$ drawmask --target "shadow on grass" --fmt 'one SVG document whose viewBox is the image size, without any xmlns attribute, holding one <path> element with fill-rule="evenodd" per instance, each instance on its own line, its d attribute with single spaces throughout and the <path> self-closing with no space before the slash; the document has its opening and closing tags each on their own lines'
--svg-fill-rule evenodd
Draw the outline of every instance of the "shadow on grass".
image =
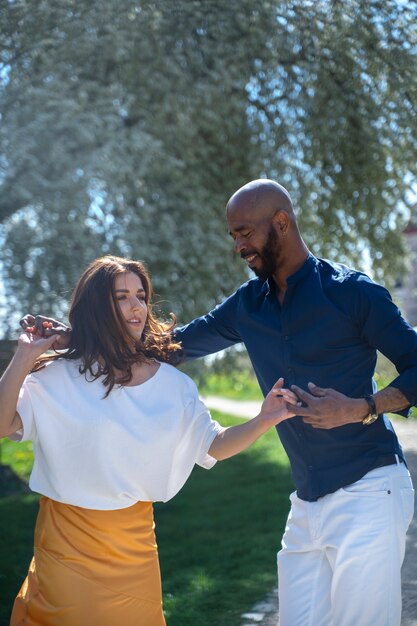
<svg viewBox="0 0 417 626">
<path fill-rule="evenodd" d="M 30 493 L 30 490 L 26 481 L 19 477 L 8 465 L 0 464 L 0 498 L 8 496 L 17 495 L 25 493 Z"/>
<path fill-rule="evenodd" d="M 26 575 L 28 566 L 33 554 L 33 532 L 38 509 L 38 496 L 34 494 L 25 494 L 17 496 L 4 497 L 0 499 L 0 626 L 8 626 L 13 601 Z"/>
</svg>

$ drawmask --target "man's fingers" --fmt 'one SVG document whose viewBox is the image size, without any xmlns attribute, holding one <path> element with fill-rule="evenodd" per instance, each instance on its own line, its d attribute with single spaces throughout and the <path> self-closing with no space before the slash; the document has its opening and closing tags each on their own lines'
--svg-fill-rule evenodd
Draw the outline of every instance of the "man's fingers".
<svg viewBox="0 0 417 626">
<path fill-rule="evenodd" d="M 302 400 L 306 401 L 310 396 L 310 394 L 301 388 L 296 385 L 291 385 L 290 389 Z"/>
<path fill-rule="evenodd" d="M 326 389 L 321 388 L 309 381 L 308 386 L 309 390 L 311 394 L 317 397 L 324 397 L 326 394 Z"/>
<path fill-rule="evenodd" d="M 34 324 L 38 335 L 42 337 L 46 336 L 45 335 L 45 328 L 43 325 L 43 321 L 47 321 L 41 316 L 37 316 L 36 315 Z"/>
<path fill-rule="evenodd" d="M 64 337 L 68 336 L 71 331 L 71 329 L 65 326 L 60 325 L 55 327 L 45 329 L 45 335 L 48 336 L 51 334 L 60 335 L 58 336 Z"/>
<path fill-rule="evenodd" d="M 35 335 L 39 337 L 48 338 L 55 336 L 55 340 L 60 345 L 58 338 L 58 336 L 67 339 L 62 341 L 63 345 L 60 349 L 67 347 L 68 339 L 71 329 L 63 324 L 51 318 L 40 315 L 34 316 L 30 314 L 26 314 L 19 322 L 20 325 L 25 332 Z"/>
<path fill-rule="evenodd" d="M 70 331 L 70 328 L 61 322 L 51 319 L 47 320 L 51 323 L 53 328 L 55 329 L 59 329 L 60 331 L 64 331 L 67 333 L 71 332 Z"/>
<path fill-rule="evenodd" d="M 332 427 L 330 426 L 328 426 L 320 422 L 318 422 L 311 420 L 307 421 L 307 419 L 303 417 L 303 421 L 308 424 L 313 428 L 318 429 L 328 429 Z"/>
<path fill-rule="evenodd" d="M 297 397 L 302 403 L 302 406 L 307 407 L 311 402 L 314 398 L 313 396 L 299 387 L 295 385 L 291 385 L 291 390 Z"/>
<path fill-rule="evenodd" d="M 28 314 L 21 318 L 19 322 L 19 323 L 23 330 L 27 330 L 28 328 L 33 326 L 35 322 L 35 318 L 32 314 Z"/>
<path fill-rule="evenodd" d="M 40 336 L 45 337 L 49 337 L 57 334 L 66 336 L 70 331 L 70 329 L 52 318 L 44 317 L 46 316 L 37 315 L 34 319 L 34 323 L 37 331 Z"/>
<path fill-rule="evenodd" d="M 295 410 L 297 415 L 303 417 L 311 416 L 312 410 L 312 408 L 308 406 L 305 402 L 300 402 L 300 401 L 295 405 L 288 405 L 292 407 L 291 410 Z"/>
</svg>

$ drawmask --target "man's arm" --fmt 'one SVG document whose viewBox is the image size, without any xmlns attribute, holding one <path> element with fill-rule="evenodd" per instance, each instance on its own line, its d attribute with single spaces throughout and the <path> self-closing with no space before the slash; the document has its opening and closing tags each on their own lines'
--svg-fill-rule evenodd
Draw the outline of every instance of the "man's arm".
<svg viewBox="0 0 417 626">
<path fill-rule="evenodd" d="M 359 330 L 359 339 L 366 342 L 384 355 L 396 368 L 399 374 L 388 386 L 372 394 L 375 401 L 377 413 L 394 412 L 407 416 L 409 407 L 417 404 L 417 333 L 404 319 L 385 288 L 373 282 L 363 275 L 359 280 L 350 283 L 348 292 L 341 292 L 346 313 L 351 315 Z M 308 391 L 295 386 L 291 387 L 305 405 L 298 410 L 298 414 L 304 417 L 305 422 L 319 428 L 331 428 L 351 423 L 360 422 L 369 414 L 368 402 L 362 397 L 351 398 L 333 389 L 320 388 L 310 382 Z"/>
<path fill-rule="evenodd" d="M 175 341 L 181 342 L 185 358 L 190 359 L 202 357 L 219 351 L 229 347 L 242 341 L 239 332 L 236 327 L 237 305 L 239 296 L 236 292 L 207 314 L 196 319 L 184 326 L 175 329 L 174 334 Z"/>
<path fill-rule="evenodd" d="M 236 305 L 235 298 L 236 294 L 232 294 L 227 300 L 205 315 L 195 319 L 187 325 L 175 329 L 173 335 L 174 341 L 181 342 L 183 349 L 179 351 L 178 358 L 173 360 L 179 362 L 183 356 L 188 360 L 205 356 L 222 350 L 242 341 L 238 332 L 234 327 L 234 310 Z M 68 347 L 71 334 L 71 328 L 52 318 L 41 315 L 34 316 L 28 313 L 20 321 L 21 328 L 26 331 L 40 337 L 49 337 L 53 334 L 59 336 L 57 343 L 57 349 L 64 349 Z"/>
</svg>

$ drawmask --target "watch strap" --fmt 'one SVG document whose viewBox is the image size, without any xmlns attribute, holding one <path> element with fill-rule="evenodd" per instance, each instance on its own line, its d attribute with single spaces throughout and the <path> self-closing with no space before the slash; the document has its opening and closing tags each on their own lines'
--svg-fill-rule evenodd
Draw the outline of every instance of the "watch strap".
<svg viewBox="0 0 417 626">
<path fill-rule="evenodd" d="M 370 394 L 365 396 L 364 397 L 368 405 L 368 415 L 365 416 L 362 420 L 362 424 L 367 425 L 369 425 L 373 423 L 378 417 L 375 400 L 373 396 L 373 395 Z"/>
</svg>

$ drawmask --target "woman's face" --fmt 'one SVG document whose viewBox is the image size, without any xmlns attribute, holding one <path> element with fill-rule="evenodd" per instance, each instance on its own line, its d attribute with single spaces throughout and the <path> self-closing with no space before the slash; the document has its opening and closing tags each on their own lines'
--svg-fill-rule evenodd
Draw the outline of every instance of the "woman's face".
<svg viewBox="0 0 417 626">
<path fill-rule="evenodd" d="M 141 339 L 147 316 L 147 306 L 145 297 L 146 295 L 142 282 L 138 275 L 132 272 L 125 272 L 116 276 L 114 287 L 114 295 L 126 324 L 129 334 L 136 340 Z"/>
</svg>

